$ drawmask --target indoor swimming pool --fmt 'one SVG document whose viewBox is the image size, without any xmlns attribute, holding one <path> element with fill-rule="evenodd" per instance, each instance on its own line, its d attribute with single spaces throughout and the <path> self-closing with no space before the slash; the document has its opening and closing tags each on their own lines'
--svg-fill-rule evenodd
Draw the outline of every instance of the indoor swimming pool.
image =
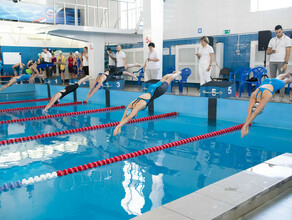
<svg viewBox="0 0 292 220">
<path fill-rule="evenodd" d="M 285 152 L 291 152 L 292 141 L 290 137 L 291 130 L 258 125 L 254 124 L 247 138 L 241 139 L 239 131 L 183 145 L 84 171 L 34 184 L 0 193 L 0 213 L 1 219 L 109 219 L 129 219 L 158 207 L 262 162 Z M 207 118 L 193 117 L 180 114 L 179 115 L 161 119 L 129 124 L 123 127 L 121 135 L 116 137 L 112 135 L 114 127 L 57 136 L 0 146 L 0 185 L 68 168 L 144 149 L 230 127 L 238 124 L 237 122 L 217 121 L 216 126 L 208 125 Z M 62 117 L 0 125 L 0 140 L 4 140 L 83 127 L 115 122 L 121 119 L 124 110 L 115 110 L 106 112 Z M 53 108 L 49 110 L 48 115 L 104 108 L 104 104 L 89 103 L 85 105 L 76 105 Z M 0 113 L 0 121 L 39 116 L 43 114 L 40 108 L 26 111 Z M 47 101 L 2 105 L 2 109 L 44 105 Z M 145 110 L 137 118 L 149 116 Z M 155 111 L 155 115 L 174 111 L 170 109 L 166 112 Z M 28 96 L 24 99 L 41 98 L 33 96 Z M 69 99 L 62 102 L 70 102 Z"/>
</svg>

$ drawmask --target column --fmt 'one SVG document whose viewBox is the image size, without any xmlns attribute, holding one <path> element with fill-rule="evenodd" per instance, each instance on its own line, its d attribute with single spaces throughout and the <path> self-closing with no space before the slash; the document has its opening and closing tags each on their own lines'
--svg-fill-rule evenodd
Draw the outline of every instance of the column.
<svg viewBox="0 0 292 220">
<path fill-rule="evenodd" d="M 149 53 L 148 44 L 151 42 L 155 43 L 155 48 L 159 56 L 160 62 L 160 71 L 158 75 L 159 80 L 162 76 L 163 56 L 163 0 L 144 0 L 143 3 L 144 26 L 143 29 L 143 41 L 144 55 L 144 59 L 145 61 L 148 57 L 148 51 Z M 148 79 L 144 78 L 145 82 Z"/>
</svg>

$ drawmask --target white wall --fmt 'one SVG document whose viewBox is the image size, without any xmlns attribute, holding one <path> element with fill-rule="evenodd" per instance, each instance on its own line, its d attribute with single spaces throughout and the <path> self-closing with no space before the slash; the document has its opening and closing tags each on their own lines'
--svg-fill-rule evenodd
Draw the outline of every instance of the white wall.
<svg viewBox="0 0 292 220">
<path fill-rule="evenodd" d="M 281 24 L 284 29 L 292 29 L 292 8 L 280 9 L 258 12 L 250 12 L 250 0 L 166 0 L 164 4 L 164 39 L 170 39 L 183 38 L 196 37 L 204 35 L 222 35 L 224 30 L 229 29 L 231 30 L 231 34 L 257 32 L 260 30 L 273 30 L 277 24 Z M 203 34 L 198 34 L 197 29 L 202 27 L 203 31 Z"/>
<path fill-rule="evenodd" d="M 0 45 L 5 46 L 20 46 L 43 47 L 48 47 L 71 48 L 82 48 L 86 43 L 80 41 L 63 38 L 44 34 L 37 34 L 44 31 L 41 30 L 42 27 L 48 27 L 48 25 L 36 24 L 22 23 L 10 22 L 0 21 Z M 46 39 L 47 36 L 47 41 Z"/>
</svg>

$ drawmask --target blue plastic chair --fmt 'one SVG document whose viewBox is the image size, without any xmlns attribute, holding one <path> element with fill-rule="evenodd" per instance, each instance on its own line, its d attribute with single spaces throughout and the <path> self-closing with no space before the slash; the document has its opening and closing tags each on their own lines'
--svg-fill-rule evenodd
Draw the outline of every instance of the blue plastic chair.
<svg viewBox="0 0 292 220">
<path fill-rule="evenodd" d="M 236 84 L 236 91 L 238 91 L 240 82 L 241 81 L 241 77 L 242 75 L 247 73 L 249 72 L 251 68 L 249 67 L 241 67 L 237 69 L 233 72 L 230 72 L 229 79 L 229 81 L 237 83 Z"/>
<path fill-rule="evenodd" d="M 174 80 L 173 83 L 177 82 L 178 84 L 179 82 L 179 92 L 181 92 L 182 94 L 183 90 L 183 84 L 186 84 L 187 91 L 188 93 L 188 87 L 187 80 L 188 78 L 191 74 L 191 69 L 189 68 L 185 68 L 181 70 L 182 74 L 181 72 L 181 79 L 179 80 Z"/>
<path fill-rule="evenodd" d="M 142 79 L 141 81 L 142 77 L 144 80 L 144 72 L 143 68 L 141 68 L 137 71 L 134 71 L 133 74 L 138 73 L 140 74 L 137 76 L 138 80 L 138 87 L 140 88 L 142 84 Z"/>
<path fill-rule="evenodd" d="M 247 73 L 241 75 L 240 84 L 240 98 L 243 91 L 244 93 L 244 86 L 247 85 L 248 87 L 248 91 L 249 97 L 251 94 L 251 89 L 252 85 L 255 85 L 257 89 L 261 84 L 261 80 L 263 76 L 267 74 L 267 69 L 263 67 L 256 67 L 252 69 Z M 251 78 L 251 73 L 253 77 L 257 79 L 257 81 L 251 82 L 247 80 Z"/>
</svg>

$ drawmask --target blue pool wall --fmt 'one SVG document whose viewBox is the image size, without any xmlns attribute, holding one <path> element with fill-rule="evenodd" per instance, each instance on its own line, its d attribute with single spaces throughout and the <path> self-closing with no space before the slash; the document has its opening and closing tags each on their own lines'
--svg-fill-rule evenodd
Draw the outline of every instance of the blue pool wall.
<svg viewBox="0 0 292 220">
<path fill-rule="evenodd" d="M 164 95 L 154 102 L 156 113 L 178 112 L 183 115 L 187 116 L 205 118 L 207 119 L 208 115 L 208 98 L 202 97 L 183 96 L 171 95 Z M 264 108 L 264 113 L 256 118 L 255 122 L 260 125 L 286 129 L 292 129 L 291 123 L 292 119 L 292 104 L 278 103 L 270 103 Z M 225 99 L 218 99 L 217 106 L 217 119 L 219 120 L 240 123 L 245 123 L 248 105 L 249 101 Z M 125 105 L 126 106 L 133 100 L 143 93 L 141 92 L 115 91 L 110 91 L 111 106 Z M 90 100 L 91 102 L 105 105 L 105 90 L 99 90 Z M 35 85 L 36 94 L 37 98 L 47 97 L 47 89 L 45 85 Z M 88 92 L 88 88 L 79 88 L 77 91 L 77 96 L 79 101 L 85 100 Z M 51 92 L 52 96 L 64 87 L 61 86 L 51 86 Z M 73 101 L 73 93 L 63 98 L 67 101 Z"/>
</svg>

